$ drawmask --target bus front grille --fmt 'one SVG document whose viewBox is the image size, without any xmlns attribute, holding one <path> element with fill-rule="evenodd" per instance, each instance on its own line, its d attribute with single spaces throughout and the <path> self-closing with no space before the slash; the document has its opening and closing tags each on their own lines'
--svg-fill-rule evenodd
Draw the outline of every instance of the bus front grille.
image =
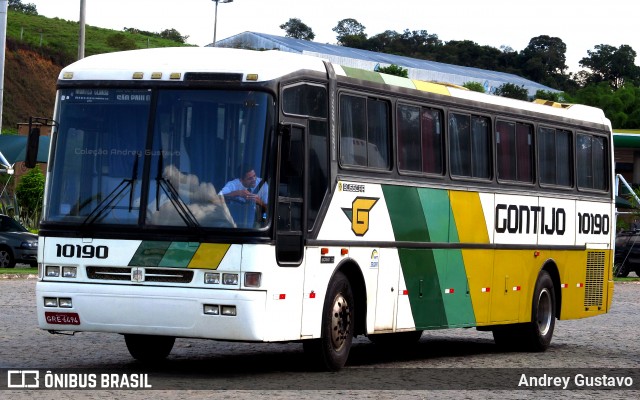
<svg viewBox="0 0 640 400">
<path fill-rule="evenodd" d="M 606 255 L 604 251 L 592 251 L 587 253 L 585 292 L 584 305 L 585 307 L 602 306 L 604 279 L 605 265 Z"/>
<path fill-rule="evenodd" d="M 182 283 L 188 283 L 192 281 L 194 272 L 190 270 L 163 268 L 144 268 L 144 282 Z M 132 270 L 141 268 L 133 267 L 106 267 L 88 266 L 86 269 L 88 279 L 118 281 L 132 281 Z"/>
</svg>

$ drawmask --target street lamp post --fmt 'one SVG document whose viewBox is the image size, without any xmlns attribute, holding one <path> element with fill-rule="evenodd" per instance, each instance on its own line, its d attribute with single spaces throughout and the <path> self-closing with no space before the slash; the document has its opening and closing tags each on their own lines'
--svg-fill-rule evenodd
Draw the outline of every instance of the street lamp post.
<svg viewBox="0 0 640 400">
<path fill-rule="evenodd" d="M 214 26 L 213 47 L 215 47 L 216 41 L 217 21 L 217 15 L 218 3 L 230 3 L 234 1 L 232 0 L 211 0 L 215 2 L 215 9 Z"/>
<path fill-rule="evenodd" d="M 78 53 L 78 60 L 83 59 L 85 55 L 85 27 L 86 9 L 86 5 L 85 0 L 80 0 L 80 5 L 79 26 L 79 30 Z"/>
</svg>

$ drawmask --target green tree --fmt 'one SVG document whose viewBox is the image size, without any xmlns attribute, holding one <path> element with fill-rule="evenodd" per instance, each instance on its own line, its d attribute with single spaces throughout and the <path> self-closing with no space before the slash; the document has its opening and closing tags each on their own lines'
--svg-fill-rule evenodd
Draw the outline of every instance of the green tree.
<svg viewBox="0 0 640 400">
<path fill-rule="evenodd" d="M 38 15 L 37 9 L 35 4 L 31 3 L 24 4 L 21 0 L 8 0 L 8 9 L 19 12 L 29 15 Z"/>
<path fill-rule="evenodd" d="M 521 67 L 525 77 L 543 84 L 554 87 L 559 87 L 569 77 L 564 73 L 568 68 L 566 64 L 566 45 L 560 38 L 541 35 L 531 39 L 528 45 L 520 54 Z"/>
<path fill-rule="evenodd" d="M 560 92 L 555 92 L 544 90 L 537 90 L 535 96 L 536 99 L 548 100 L 556 102 L 561 102 L 562 98 L 562 93 Z"/>
<path fill-rule="evenodd" d="M 16 189 L 16 196 L 21 209 L 21 216 L 34 221 L 37 221 L 41 211 L 43 201 L 45 178 L 39 168 L 33 168 L 22 177 L 19 182 Z"/>
<path fill-rule="evenodd" d="M 189 36 L 182 36 L 177 30 L 172 28 L 173 29 L 166 29 L 160 32 L 159 37 L 175 41 L 181 43 L 185 43 Z"/>
<path fill-rule="evenodd" d="M 290 18 L 287 22 L 279 26 L 282 29 L 286 32 L 285 36 L 300 39 L 311 41 L 315 38 L 315 35 L 310 27 L 297 18 Z"/>
<path fill-rule="evenodd" d="M 408 69 L 406 69 L 400 66 L 393 64 L 390 65 L 386 67 L 381 67 L 377 68 L 377 71 L 383 73 L 390 75 L 393 75 L 401 77 L 408 78 Z"/>
<path fill-rule="evenodd" d="M 514 84 L 510 83 L 504 83 L 496 89 L 495 94 L 499 96 L 528 101 L 528 93 L 527 89 L 523 86 L 518 86 Z"/>
<path fill-rule="evenodd" d="M 337 33 L 336 37 L 338 44 L 348 47 L 361 48 L 363 43 L 367 41 L 367 36 L 364 32 L 366 28 L 356 20 L 351 18 L 340 20 L 338 23 L 332 30 Z"/>
<path fill-rule="evenodd" d="M 483 84 L 479 82 L 471 81 L 469 82 L 464 82 L 462 86 L 472 91 L 483 93 L 485 93 L 485 89 Z"/>
<path fill-rule="evenodd" d="M 593 73 L 587 75 L 587 82 L 591 83 L 608 82 L 611 87 L 615 89 L 621 88 L 626 82 L 633 83 L 640 81 L 640 67 L 635 65 L 636 52 L 629 45 L 623 45 L 618 48 L 608 45 L 602 44 L 594 46 L 595 51 L 587 50 L 588 56 L 581 59 L 579 63 L 581 67 L 589 68 Z"/>
</svg>

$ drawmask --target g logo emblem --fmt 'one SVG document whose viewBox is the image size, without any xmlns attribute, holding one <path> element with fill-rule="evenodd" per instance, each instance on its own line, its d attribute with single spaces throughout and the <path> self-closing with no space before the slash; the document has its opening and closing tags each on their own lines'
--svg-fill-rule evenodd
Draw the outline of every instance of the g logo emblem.
<svg viewBox="0 0 640 400">
<path fill-rule="evenodd" d="M 352 230 L 356 236 L 364 236 L 369 229 L 369 218 L 370 210 L 372 209 L 379 199 L 378 198 L 356 197 L 352 203 L 352 208 L 350 209 L 344 208 L 343 210 L 352 223 Z"/>
</svg>

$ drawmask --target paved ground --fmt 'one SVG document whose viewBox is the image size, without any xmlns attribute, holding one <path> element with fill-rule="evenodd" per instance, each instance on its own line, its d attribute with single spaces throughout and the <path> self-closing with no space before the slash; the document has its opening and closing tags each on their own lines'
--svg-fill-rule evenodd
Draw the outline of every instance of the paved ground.
<svg viewBox="0 0 640 400">
<path fill-rule="evenodd" d="M 194 382 L 201 382 L 207 390 L 183 391 L 178 392 L 161 390 L 129 392 L 117 391 L 72 391 L 40 392 L 40 398 L 101 398 L 105 395 L 121 398 L 146 399 L 150 397 L 194 399 L 206 397 L 248 399 L 275 397 L 290 399 L 327 397 L 339 395 L 346 398 L 502 398 L 538 397 L 542 393 L 530 391 L 483 390 L 449 391 L 401 390 L 405 388 L 421 388 L 416 379 L 436 379 L 433 387 L 444 388 L 447 384 L 436 380 L 477 379 L 468 375 L 471 368 L 479 368 L 475 372 L 487 375 L 487 379 L 496 380 L 495 368 L 502 368 L 505 374 L 531 373 L 531 368 L 543 368 L 551 374 L 565 373 L 574 374 L 587 368 L 606 369 L 627 369 L 637 380 L 635 388 L 640 382 L 640 283 L 616 283 L 612 310 L 607 315 L 581 320 L 561 321 L 557 323 L 552 345 L 545 353 L 518 353 L 500 352 L 494 344 L 490 333 L 468 328 L 426 332 L 418 345 L 407 350 L 382 350 L 363 337 L 356 340 L 346 370 L 336 374 L 315 373 L 307 371 L 301 344 L 254 344 L 178 339 L 167 362 L 157 366 L 143 367 L 132 360 L 120 334 L 80 333 L 73 336 L 52 335 L 37 328 L 34 301 L 35 279 L 0 279 L 0 368 L 17 369 L 44 368 L 128 372 L 143 370 L 162 379 L 162 384 L 177 388 L 191 389 Z M 595 393 L 579 391 L 545 391 L 543 397 L 581 398 Z M 8 391 L 0 389 L 0 396 L 14 399 L 31 398 L 32 391 Z M 639 398 L 639 391 L 606 391 L 607 398 Z M 211 385 L 219 384 L 231 390 L 211 392 Z M 436 374 L 424 375 L 425 368 L 439 368 Z M 317 390 L 328 386 L 336 390 Z"/>
</svg>

